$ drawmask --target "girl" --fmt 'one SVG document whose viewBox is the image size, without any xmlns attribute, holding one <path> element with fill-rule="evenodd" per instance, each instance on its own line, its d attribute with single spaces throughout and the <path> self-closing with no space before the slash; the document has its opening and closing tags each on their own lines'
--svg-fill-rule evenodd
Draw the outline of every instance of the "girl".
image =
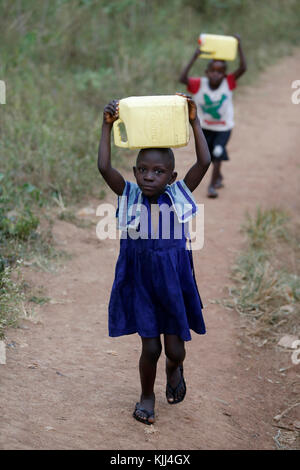
<svg viewBox="0 0 300 470">
<path fill-rule="evenodd" d="M 119 196 L 117 214 L 119 226 L 121 230 L 120 250 L 109 305 L 109 336 L 118 336 L 135 333 L 141 335 L 142 349 L 139 364 L 141 387 L 141 396 L 133 413 L 134 418 L 146 424 L 153 424 L 155 420 L 154 408 L 155 402 L 154 387 L 157 363 L 162 349 L 160 335 L 164 334 L 164 345 L 166 357 L 166 396 L 169 403 L 174 404 L 181 402 L 185 398 L 186 386 L 183 374 L 183 363 L 185 356 L 184 342 L 191 340 L 190 328 L 199 334 L 205 334 L 205 327 L 201 311 L 202 305 L 194 275 L 191 251 L 186 249 L 187 232 L 186 227 L 188 221 L 198 210 L 191 192 L 195 190 L 204 176 L 210 164 L 210 154 L 197 115 L 196 105 L 189 96 L 181 94 L 188 100 L 189 119 L 194 135 L 197 160 L 187 173 L 184 179 L 174 184 L 177 174 L 174 170 L 174 156 L 171 149 L 161 148 L 143 149 L 139 152 L 133 172 L 136 180 L 136 184 L 124 180 L 121 174 L 111 166 L 111 155 L 110 142 L 113 123 L 118 117 L 118 100 L 113 100 L 104 108 L 103 123 L 98 155 L 98 168 L 110 188 Z"/>
</svg>

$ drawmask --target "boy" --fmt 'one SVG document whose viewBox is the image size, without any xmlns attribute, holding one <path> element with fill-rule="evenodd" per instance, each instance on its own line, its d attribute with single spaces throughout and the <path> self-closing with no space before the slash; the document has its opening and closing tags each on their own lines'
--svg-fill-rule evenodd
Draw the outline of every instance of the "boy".
<svg viewBox="0 0 300 470">
<path fill-rule="evenodd" d="M 218 196 L 216 189 L 223 187 L 222 181 L 223 177 L 221 173 L 221 162 L 229 159 L 226 148 L 234 123 L 234 115 L 232 99 L 232 92 L 236 87 L 236 82 L 245 72 L 247 67 L 245 57 L 242 49 L 240 37 L 235 35 L 238 41 L 238 50 L 240 63 L 238 69 L 234 72 L 227 75 L 227 63 L 222 60 L 211 60 L 208 64 L 206 71 L 206 77 L 189 77 L 188 72 L 198 57 L 202 52 L 197 48 L 188 64 L 183 70 L 180 76 L 180 82 L 186 84 L 189 92 L 192 93 L 194 101 L 196 102 L 203 132 L 206 138 L 211 155 L 213 166 L 212 178 L 208 190 L 208 197 L 215 198 Z"/>
</svg>

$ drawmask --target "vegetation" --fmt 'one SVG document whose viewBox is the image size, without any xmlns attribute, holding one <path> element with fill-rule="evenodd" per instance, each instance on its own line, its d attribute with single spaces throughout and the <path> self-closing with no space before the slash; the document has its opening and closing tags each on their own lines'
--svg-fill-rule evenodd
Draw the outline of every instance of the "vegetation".
<svg viewBox="0 0 300 470">
<path fill-rule="evenodd" d="M 234 267 L 232 275 L 235 285 L 229 289 L 230 299 L 225 299 L 224 304 L 228 307 L 234 309 L 247 319 L 251 327 L 251 335 L 267 338 L 275 338 L 278 326 L 283 325 L 286 332 L 296 335 L 299 324 L 300 304 L 300 277 L 297 268 L 297 261 L 299 257 L 300 239 L 299 227 L 293 227 L 287 214 L 278 209 L 264 210 L 259 208 L 253 217 L 247 214 L 245 223 L 242 228 L 247 237 L 246 247 L 238 258 Z"/>
<path fill-rule="evenodd" d="M 200 32 L 211 32 L 225 34 L 240 33 L 247 58 L 249 71 L 242 83 L 249 83 L 267 64 L 288 53 L 299 41 L 300 3 L 296 0 L 273 0 L 269 2 L 234 0 L 223 1 L 219 0 L 175 0 L 171 1 L 121 0 L 0 0 L 0 15 L 1 48 L 0 53 L 0 79 L 6 83 L 6 105 L 0 104 L 0 278 L 1 292 L 7 292 L 11 269 L 25 252 L 40 250 L 46 255 L 50 239 L 49 230 L 43 235 L 40 230 L 41 221 L 45 215 L 45 208 L 54 205 L 61 199 L 68 205 L 93 195 L 102 199 L 104 192 L 96 167 L 96 159 L 103 106 L 111 99 L 138 94 L 167 94 L 184 89 L 178 82 L 179 72 L 197 46 L 197 38 Z M 115 147 L 112 156 L 121 165 L 126 165 L 126 152 L 119 153 Z M 199 60 L 195 67 L 195 73 L 202 73 L 207 62 Z M 60 215 L 73 220 L 72 211 Z"/>
<path fill-rule="evenodd" d="M 270 62 L 282 55 L 286 55 L 299 40 L 300 6 L 297 0 L 273 0 L 271 7 L 269 2 L 234 0 L 207 0 L 199 2 L 194 0 L 153 1 L 139 0 L 59 0 L 37 2 L 33 0 L 2 0 L 0 4 L 0 27 L 2 39 L 0 62 L 0 78 L 5 80 L 7 89 L 6 105 L 2 106 L 0 118 L 0 140 L 1 172 L 5 174 L 5 180 L 12 180 L 17 184 L 29 183 L 37 188 L 48 200 L 61 193 L 64 199 L 79 199 L 92 193 L 97 196 L 101 190 L 100 180 L 95 168 L 102 109 L 109 99 L 139 94 L 173 93 L 182 88 L 178 81 L 180 70 L 192 54 L 197 44 L 198 35 L 201 31 L 223 33 L 240 33 L 248 62 L 248 71 L 243 80 L 245 84 Z M 204 71 L 207 61 L 199 59 L 194 72 Z M 114 158 L 121 157 L 115 148 Z"/>
</svg>

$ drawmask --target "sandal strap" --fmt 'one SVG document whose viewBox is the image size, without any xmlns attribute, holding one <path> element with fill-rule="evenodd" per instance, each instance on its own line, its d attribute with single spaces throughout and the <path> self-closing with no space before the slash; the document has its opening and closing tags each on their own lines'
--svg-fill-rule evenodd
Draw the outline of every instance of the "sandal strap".
<svg viewBox="0 0 300 470">
<path fill-rule="evenodd" d="M 136 404 L 135 409 L 133 413 L 133 416 L 138 420 L 144 423 L 148 424 L 152 424 L 154 423 L 149 423 L 149 418 L 155 418 L 155 413 L 147 410 L 141 406 L 139 402 L 137 403 Z M 146 419 L 144 419 L 141 417 L 135 412 L 139 411 L 145 415 Z"/>
<path fill-rule="evenodd" d="M 173 404 L 181 402 L 184 398 L 186 393 L 186 386 L 183 374 L 183 366 L 181 366 L 179 367 L 181 374 L 181 378 L 179 382 L 175 388 L 173 388 L 168 382 L 167 384 L 167 388 L 166 392 L 172 395 L 174 400 L 173 402 L 168 402 L 172 404 Z M 178 391 L 178 390 L 182 389 L 183 387 L 183 393 L 181 397 L 179 398 L 176 396 Z"/>
<path fill-rule="evenodd" d="M 141 404 L 137 403 L 135 409 L 135 411 L 139 411 L 145 414 L 147 418 L 154 416 L 154 413 L 147 410 L 141 406 L 139 405 Z"/>
</svg>

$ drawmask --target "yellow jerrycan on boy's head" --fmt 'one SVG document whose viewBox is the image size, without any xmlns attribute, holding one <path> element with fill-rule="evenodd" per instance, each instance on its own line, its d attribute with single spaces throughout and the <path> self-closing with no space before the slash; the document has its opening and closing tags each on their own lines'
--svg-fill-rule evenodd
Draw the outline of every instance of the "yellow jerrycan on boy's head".
<svg viewBox="0 0 300 470">
<path fill-rule="evenodd" d="M 198 42 L 201 53 L 200 58 L 216 59 L 228 61 L 234 60 L 236 56 L 237 52 L 238 41 L 234 36 L 230 36 L 207 34 L 202 33 L 199 37 Z"/>
<path fill-rule="evenodd" d="M 176 95 L 163 95 L 159 96 L 133 96 L 119 100 L 119 119 L 114 122 L 113 128 L 115 145 L 120 147 L 133 149 L 140 148 L 150 148 L 179 147 L 187 145 L 189 138 L 189 119 L 188 106 L 186 98 Z M 126 132 L 126 141 L 122 140 L 121 131 L 120 127 L 123 122 Z"/>
</svg>

